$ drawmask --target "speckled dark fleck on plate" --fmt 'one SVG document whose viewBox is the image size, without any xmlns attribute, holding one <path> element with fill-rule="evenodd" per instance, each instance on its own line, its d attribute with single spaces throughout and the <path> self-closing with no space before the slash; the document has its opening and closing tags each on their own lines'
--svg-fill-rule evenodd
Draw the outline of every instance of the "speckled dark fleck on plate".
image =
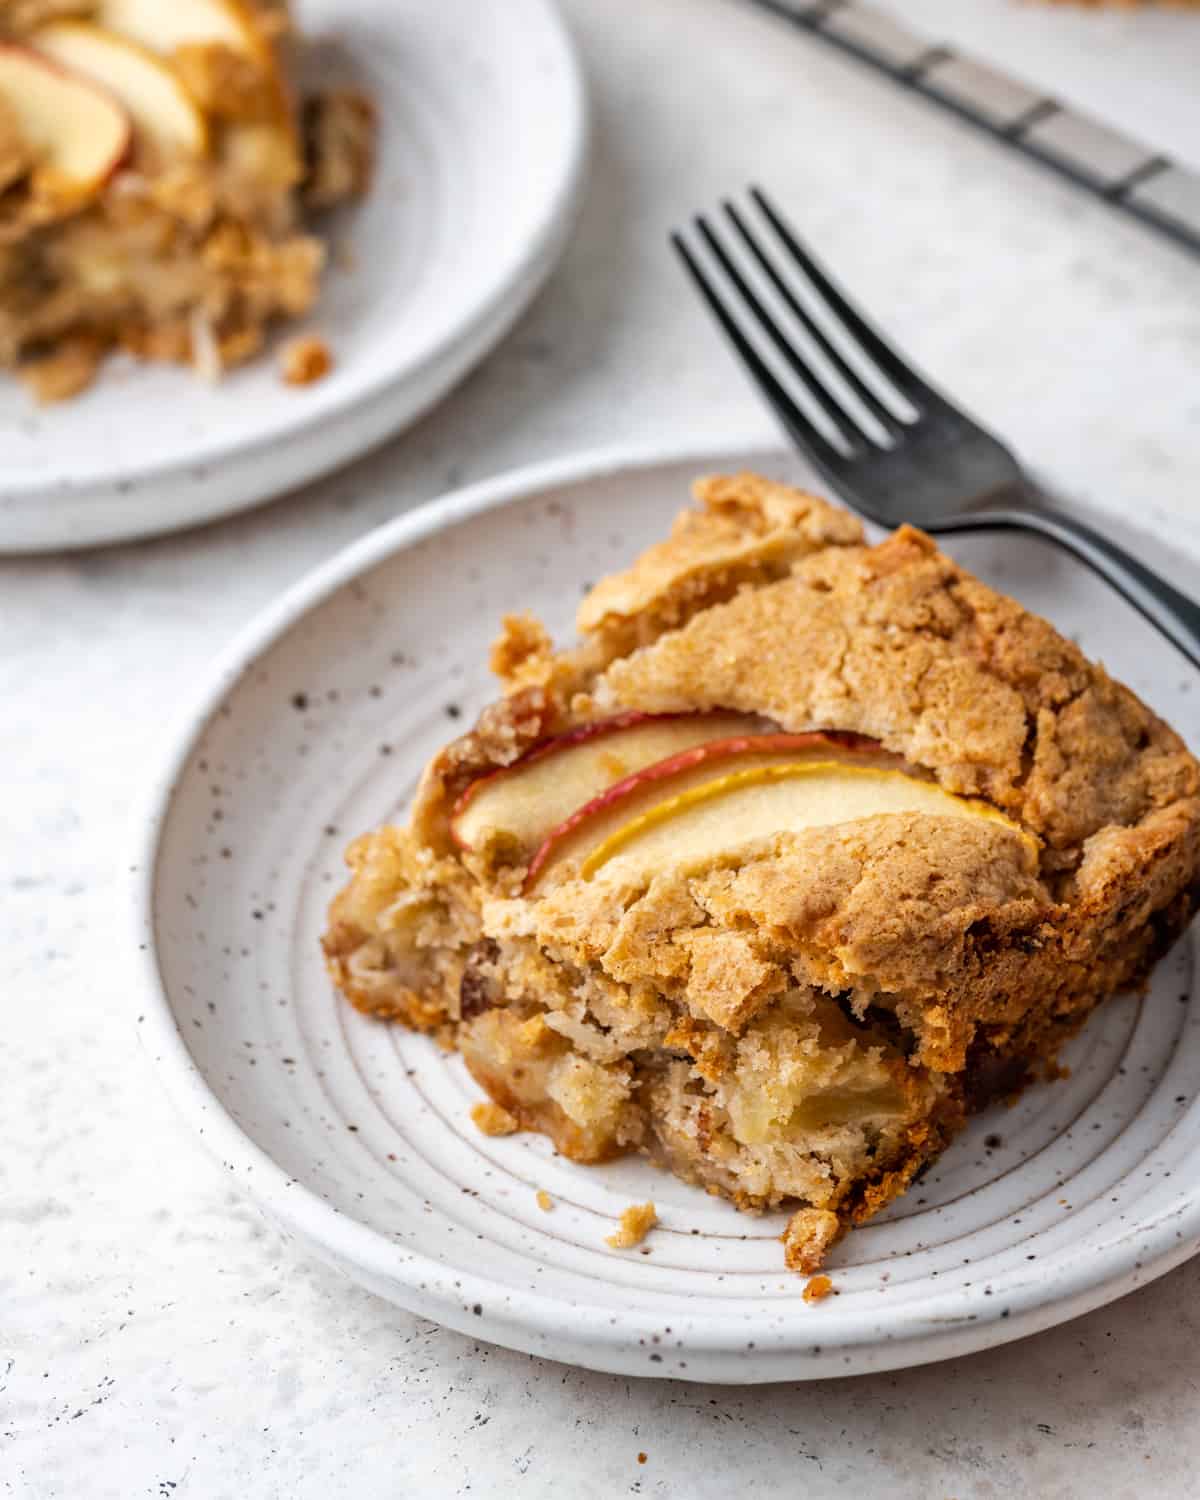
<svg viewBox="0 0 1200 1500">
<path fill-rule="evenodd" d="M 750 1217 L 636 1160 L 587 1169 L 557 1157 L 541 1137 L 485 1138 L 467 1119 L 476 1091 L 459 1062 L 424 1039 L 363 1017 L 334 998 L 317 950 L 326 903 L 342 876 L 341 849 L 353 834 L 403 813 L 424 760 L 491 696 L 485 654 L 502 611 L 532 607 L 565 637 L 583 587 L 662 534 L 697 472 L 750 463 L 785 476 L 794 465 L 777 455 L 705 454 L 586 458 L 479 485 L 398 520 L 345 552 L 296 588 L 243 635 L 174 739 L 140 834 L 135 897 L 146 984 L 137 998 L 140 1037 L 173 1094 L 231 1177 L 316 1254 L 381 1295 L 474 1336 L 596 1369 L 717 1381 L 801 1379 L 913 1364 L 971 1351 L 1047 1327 L 1127 1292 L 1180 1262 L 1200 1245 L 1200 1199 L 1193 1164 L 1200 1146 L 1200 1008 L 1194 1003 L 1190 939 L 1162 963 L 1149 994 L 1107 1004 L 1069 1049 L 1070 1078 L 1030 1089 L 1017 1107 L 984 1113 L 900 1203 L 838 1246 L 829 1268 L 839 1295 L 808 1305 L 781 1262 L 781 1216 Z M 1200 703 L 1178 658 L 1123 604 L 1075 564 L 1035 541 L 975 538 L 956 549 L 966 564 L 1076 636 L 1197 743 Z M 603 1243 L 622 1207 L 652 1196 L 662 1223 L 638 1250 L 616 1253 Z"/>
</svg>

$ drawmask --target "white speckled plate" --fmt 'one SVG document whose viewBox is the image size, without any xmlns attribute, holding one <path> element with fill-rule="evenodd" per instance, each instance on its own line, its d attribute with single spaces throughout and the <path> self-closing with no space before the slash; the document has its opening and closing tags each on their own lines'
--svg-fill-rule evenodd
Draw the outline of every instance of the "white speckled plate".
<svg viewBox="0 0 1200 1500">
<path fill-rule="evenodd" d="M 111 361 L 96 386 L 74 401 L 38 410 L 13 379 L 0 379 L 0 429 L 4 434 L 0 500 L 0 552 L 77 547 L 161 533 L 246 508 L 323 474 L 405 427 L 444 394 L 505 334 L 555 264 L 572 224 L 586 157 L 586 100 L 572 45 L 551 0 L 303 0 L 297 9 L 306 36 L 336 38 L 344 72 L 366 87 L 379 108 L 381 153 L 371 194 L 331 226 L 332 262 L 317 309 L 303 327 L 323 334 L 336 355 L 333 373 L 307 388 L 284 386 L 272 350 L 211 388 L 182 369 Z M 299 330 L 282 330 L 277 344 Z"/>
<path fill-rule="evenodd" d="M 635 1160 L 589 1169 L 557 1157 L 541 1137 L 484 1138 L 467 1119 L 476 1091 L 459 1062 L 420 1037 L 363 1017 L 334 998 L 317 952 L 325 905 L 342 876 L 341 850 L 351 835 L 402 813 L 423 761 L 490 697 L 485 653 L 501 611 L 530 606 L 564 636 L 584 586 L 663 534 L 695 473 L 748 462 L 783 475 L 797 466 L 775 455 L 581 459 L 473 487 L 393 522 L 326 565 L 257 621 L 233 648 L 172 744 L 141 839 L 136 882 L 144 977 L 137 1002 L 140 1037 L 171 1090 L 232 1178 L 317 1255 L 387 1298 L 468 1333 L 554 1358 L 626 1373 L 746 1382 L 826 1376 L 935 1360 L 1040 1330 L 1131 1290 L 1190 1255 L 1200 1243 L 1200 1020 L 1188 941 L 1162 963 L 1149 996 L 1110 1002 L 1069 1049 L 1070 1079 L 1031 1088 L 1017 1108 L 984 1113 L 903 1201 L 838 1246 L 830 1268 L 840 1295 L 809 1306 L 782 1265 L 781 1216 L 752 1218 Z M 1200 709 L 1189 672 L 1137 617 L 1078 566 L 1035 541 L 975 538 L 956 549 L 969 565 L 1076 635 L 1196 742 Z M 623 1206 L 652 1196 L 663 1222 L 640 1250 L 615 1254 L 603 1242 Z M 555 1199 L 552 1213 L 536 1206 L 538 1188 Z"/>
</svg>

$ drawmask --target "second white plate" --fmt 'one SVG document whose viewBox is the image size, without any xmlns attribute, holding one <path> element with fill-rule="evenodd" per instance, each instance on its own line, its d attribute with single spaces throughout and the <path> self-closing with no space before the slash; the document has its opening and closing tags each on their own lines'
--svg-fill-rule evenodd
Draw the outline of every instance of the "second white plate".
<svg viewBox="0 0 1200 1500">
<path fill-rule="evenodd" d="M 183 369 L 111 361 L 96 385 L 75 401 L 38 410 L 12 378 L 0 380 L 0 429 L 5 433 L 0 503 L 0 552 L 86 546 L 169 531 L 246 508 L 332 470 L 413 421 L 468 371 L 511 326 L 557 260 L 573 222 L 586 156 L 586 100 L 573 48 L 552 0 L 352 0 L 303 0 L 298 16 L 306 37 L 334 37 L 353 74 L 376 102 L 380 123 L 379 163 L 371 194 L 332 232 L 333 262 L 309 327 L 325 336 L 337 360 L 331 375 L 307 388 L 286 387 L 271 351 L 211 388 Z"/>
<path fill-rule="evenodd" d="M 232 1179 L 316 1254 L 382 1295 L 473 1336 L 603 1370 L 714 1381 L 796 1380 L 900 1366 L 960 1354 L 1039 1330 L 1118 1296 L 1175 1265 L 1200 1245 L 1200 1022 L 1189 941 L 1162 963 L 1147 997 L 1109 1002 L 1068 1050 L 1069 1080 L 1030 1088 L 1017 1107 L 982 1114 L 906 1198 L 837 1247 L 830 1267 L 839 1295 L 809 1306 L 782 1264 L 782 1216 L 750 1217 L 636 1160 L 585 1169 L 556 1156 L 542 1137 L 484 1138 L 468 1120 L 476 1092 L 461 1065 L 423 1038 L 361 1016 L 334 997 L 317 949 L 328 899 L 345 876 L 340 854 L 353 834 L 402 815 L 424 760 L 490 699 L 486 652 L 501 612 L 532 607 L 563 640 L 584 587 L 663 535 L 696 473 L 750 464 L 784 476 L 796 472 L 792 459 L 743 452 L 589 459 L 540 468 L 466 490 L 384 527 L 304 581 L 241 637 L 177 736 L 154 792 L 135 877 L 145 984 L 137 998 L 141 1038 L 175 1096 Z M 1131 610 L 1079 566 L 1032 540 L 974 538 L 955 549 L 968 565 L 1079 639 L 1197 743 L 1200 702 L 1177 658 Z M 603 1243 L 622 1207 L 652 1197 L 663 1222 L 640 1250 L 616 1254 Z M 552 1213 L 537 1207 L 538 1188 L 556 1201 Z"/>
</svg>

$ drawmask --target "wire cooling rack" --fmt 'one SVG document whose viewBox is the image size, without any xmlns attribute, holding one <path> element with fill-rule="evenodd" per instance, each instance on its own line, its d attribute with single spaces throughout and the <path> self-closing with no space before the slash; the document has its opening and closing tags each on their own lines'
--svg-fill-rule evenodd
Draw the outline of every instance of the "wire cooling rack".
<svg viewBox="0 0 1200 1500">
<path fill-rule="evenodd" d="M 1193 253 L 1200 256 L 1200 175 L 1123 134 L 950 47 L 930 44 L 892 17 L 856 0 L 745 0 L 891 78 L 896 83 L 976 127 L 1007 147 L 1033 160 Z"/>
</svg>

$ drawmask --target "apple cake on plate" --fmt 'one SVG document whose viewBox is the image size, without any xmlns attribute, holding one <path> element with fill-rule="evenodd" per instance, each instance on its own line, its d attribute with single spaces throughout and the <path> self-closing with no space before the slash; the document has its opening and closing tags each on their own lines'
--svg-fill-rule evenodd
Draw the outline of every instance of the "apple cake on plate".
<svg viewBox="0 0 1200 1500">
<path fill-rule="evenodd" d="M 317 299 L 326 250 L 307 227 L 312 214 L 364 191 L 371 168 L 374 127 L 370 103 L 353 89 L 330 89 L 296 103 L 288 77 L 297 55 L 282 0 L 0 0 L 0 367 L 22 375 L 40 400 L 64 399 L 86 387 L 109 350 L 188 363 L 210 378 L 258 353 L 271 324 L 308 314 Z M 285 361 L 285 378 L 314 378 L 327 368 L 328 358 Z"/>
<path fill-rule="evenodd" d="M 578 612 L 580 644 L 557 651 L 535 618 L 508 617 L 491 657 L 504 694 L 426 768 L 409 823 L 364 834 L 347 851 L 352 878 L 333 902 L 323 946 L 334 983 L 356 1007 L 456 1045 L 482 1089 L 523 1129 L 544 1133 L 566 1157 L 593 1164 L 633 1150 L 748 1210 L 790 1206 L 786 1263 L 808 1274 L 840 1233 L 895 1198 L 984 1102 L 1013 1094 L 1054 1056 L 1102 997 L 1138 987 L 1192 914 L 1200 848 L 1200 769 L 1177 734 L 1048 624 L 973 578 L 909 526 L 871 547 L 848 512 L 754 475 L 705 479 L 665 541 L 590 591 Z"/>
</svg>

